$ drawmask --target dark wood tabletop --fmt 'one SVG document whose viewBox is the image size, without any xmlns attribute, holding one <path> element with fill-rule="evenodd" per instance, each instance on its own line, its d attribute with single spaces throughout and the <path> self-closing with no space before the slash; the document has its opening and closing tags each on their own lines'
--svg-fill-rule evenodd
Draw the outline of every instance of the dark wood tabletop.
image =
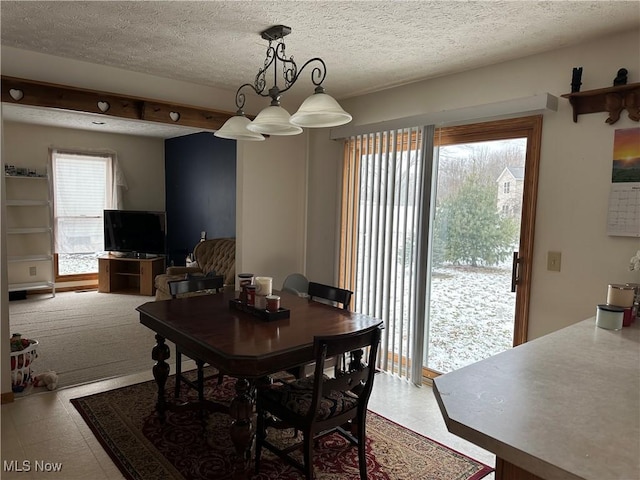
<svg viewBox="0 0 640 480">
<path fill-rule="evenodd" d="M 239 294 L 230 287 L 221 293 L 145 303 L 137 308 L 141 323 L 156 332 L 156 346 L 152 349 L 151 358 L 156 361 L 152 369 L 158 388 L 156 409 L 163 420 L 167 408 L 179 408 L 185 405 L 170 405 L 165 398 L 165 386 L 169 373 L 168 359 L 170 351 L 164 340 L 169 340 L 204 362 L 212 365 L 224 373 L 237 378 L 235 385 L 236 394 L 227 410 L 233 418 L 230 429 L 230 437 L 237 451 L 233 479 L 251 478 L 251 450 L 254 436 L 252 418 L 254 411 L 253 385 L 280 371 L 314 361 L 313 348 L 314 336 L 356 332 L 374 325 L 383 325 L 381 320 L 296 296 L 286 292 L 277 292 L 281 297 L 281 307 L 290 310 L 289 318 L 267 321 L 251 313 L 234 308 L 230 303 Z M 205 401 L 210 408 L 218 408 Z"/>
<path fill-rule="evenodd" d="M 191 352 L 207 363 L 213 365 L 228 375 L 253 379 L 260 378 L 278 371 L 314 360 L 312 349 L 314 335 L 329 335 L 352 332 L 377 324 L 382 325 L 381 320 L 365 315 L 351 312 L 313 301 L 285 292 L 273 292 L 281 295 L 281 307 L 291 310 L 289 318 L 267 321 L 251 314 L 230 307 L 229 302 L 239 293 L 227 288 L 223 293 L 162 301 L 149 302 L 138 307 L 141 323 L 165 338 Z"/>
</svg>

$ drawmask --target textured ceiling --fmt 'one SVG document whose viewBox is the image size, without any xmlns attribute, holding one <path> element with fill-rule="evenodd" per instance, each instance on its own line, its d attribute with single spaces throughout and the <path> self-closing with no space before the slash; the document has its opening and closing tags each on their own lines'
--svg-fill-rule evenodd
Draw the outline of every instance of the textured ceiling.
<svg viewBox="0 0 640 480">
<path fill-rule="evenodd" d="M 258 33 L 274 24 L 289 25 L 293 31 L 286 39 L 287 52 L 300 64 L 317 55 L 326 61 L 328 72 L 324 87 L 338 99 L 501 62 L 582 42 L 586 40 L 637 27 L 640 22 L 640 2 L 580 1 L 383 1 L 127 1 L 101 1 L 75 2 L 1 0 L 0 5 L 2 44 L 14 47 L 200 84 L 235 90 L 240 84 L 252 81 L 263 62 L 267 44 Z M 291 92 L 304 89 L 297 85 Z M 303 97 L 308 92 L 295 92 Z"/>
</svg>

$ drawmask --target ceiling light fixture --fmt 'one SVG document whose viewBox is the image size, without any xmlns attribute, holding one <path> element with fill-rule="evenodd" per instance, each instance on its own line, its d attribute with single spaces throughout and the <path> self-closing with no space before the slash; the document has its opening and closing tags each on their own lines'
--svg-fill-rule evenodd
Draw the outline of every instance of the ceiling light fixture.
<svg viewBox="0 0 640 480">
<path fill-rule="evenodd" d="M 261 32 L 261 37 L 269 42 L 263 67 L 259 70 L 254 82 L 241 85 L 236 92 L 237 113 L 213 134 L 218 137 L 237 140 L 260 141 L 265 139 L 264 135 L 295 135 L 303 132 L 303 128 L 316 128 L 338 126 L 352 121 L 352 116 L 341 108 L 336 100 L 325 92 L 322 84 L 326 76 L 326 65 L 320 57 L 311 58 L 299 70 L 292 57 L 286 57 L 284 37 L 291 32 L 291 27 L 277 25 Z M 296 83 L 305 67 L 313 62 L 318 62 L 311 72 L 311 80 L 315 87 L 314 93 L 305 100 L 295 114 L 291 115 L 280 105 L 280 96 Z M 245 94 L 241 91 L 248 86 L 259 96 L 272 98 L 270 105 L 261 111 L 252 122 L 244 114 Z M 272 66 L 274 74 L 274 85 L 267 91 L 266 73 Z M 282 65 L 283 88 L 278 87 L 279 61 Z"/>
</svg>

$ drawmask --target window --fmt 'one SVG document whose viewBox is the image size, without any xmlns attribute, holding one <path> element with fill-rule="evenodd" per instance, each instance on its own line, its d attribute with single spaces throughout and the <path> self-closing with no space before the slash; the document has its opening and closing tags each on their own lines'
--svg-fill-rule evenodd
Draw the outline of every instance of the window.
<svg viewBox="0 0 640 480">
<path fill-rule="evenodd" d="M 505 182 L 504 185 L 503 189 L 503 193 L 509 193 L 510 191 L 510 182 Z"/>
<path fill-rule="evenodd" d="M 113 190 L 114 167 L 115 159 L 113 154 L 97 154 L 68 151 L 52 150 L 51 155 L 54 191 L 54 226 L 55 248 L 57 263 L 57 277 L 65 277 L 65 281 L 86 278 L 87 274 L 96 274 L 98 270 L 97 258 L 103 251 L 103 209 L 115 208 Z"/>
</svg>

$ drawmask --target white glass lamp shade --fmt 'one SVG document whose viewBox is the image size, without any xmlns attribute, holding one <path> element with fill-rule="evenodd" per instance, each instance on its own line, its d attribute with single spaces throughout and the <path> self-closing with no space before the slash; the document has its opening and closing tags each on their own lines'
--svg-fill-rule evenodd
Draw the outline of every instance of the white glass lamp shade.
<svg viewBox="0 0 640 480">
<path fill-rule="evenodd" d="M 270 135 L 294 135 L 302 133 L 303 129 L 290 123 L 290 115 L 282 106 L 270 105 L 262 110 L 256 117 L 247 127 L 250 131 Z"/>
<path fill-rule="evenodd" d="M 221 128 L 214 132 L 214 136 L 227 139 L 246 141 L 262 141 L 266 139 L 263 135 L 248 130 L 247 127 L 251 122 L 248 118 L 243 115 L 239 114 L 230 118 L 223 124 Z"/>
<path fill-rule="evenodd" d="M 316 92 L 307 98 L 302 104 L 296 113 L 291 116 L 290 122 L 295 125 L 302 127 L 314 128 L 340 126 L 347 123 L 352 120 L 352 116 L 344 110 L 334 98 L 327 94 L 322 92 Z"/>
</svg>

